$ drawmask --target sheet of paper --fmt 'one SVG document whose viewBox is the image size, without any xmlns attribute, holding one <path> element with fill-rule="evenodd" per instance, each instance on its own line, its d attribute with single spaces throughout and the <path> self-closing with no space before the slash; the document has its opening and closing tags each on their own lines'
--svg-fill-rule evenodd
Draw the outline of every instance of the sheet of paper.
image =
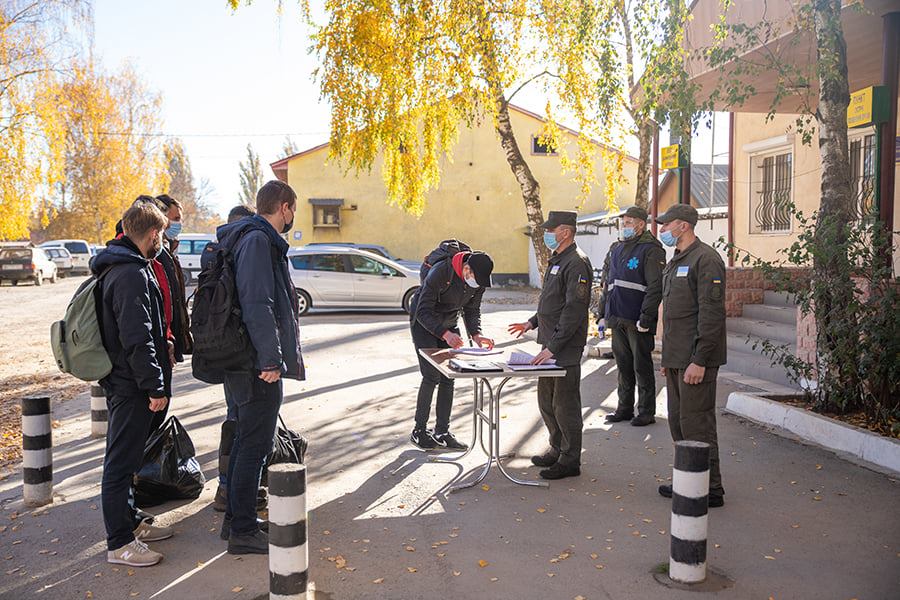
<svg viewBox="0 0 900 600">
<path fill-rule="evenodd" d="M 523 351 L 512 351 L 507 364 L 511 367 L 515 365 L 530 365 L 533 360 L 534 360 L 535 356 Z M 551 366 L 555 366 L 555 359 L 550 359 L 543 364 Z"/>
<path fill-rule="evenodd" d="M 464 347 L 457 349 L 450 349 L 450 355 L 464 355 L 485 356 L 502 354 L 503 351 L 499 349 L 490 350 L 486 348 L 472 347 Z"/>
<path fill-rule="evenodd" d="M 555 364 L 527 365 L 511 365 L 507 365 L 510 370 L 519 372 L 524 371 L 550 370 L 554 370 L 559 369 Z"/>
</svg>

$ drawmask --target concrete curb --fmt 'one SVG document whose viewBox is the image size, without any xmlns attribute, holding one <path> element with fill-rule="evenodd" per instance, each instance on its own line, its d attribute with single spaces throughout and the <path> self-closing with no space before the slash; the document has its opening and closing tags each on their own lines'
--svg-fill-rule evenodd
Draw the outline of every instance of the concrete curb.
<svg viewBox="0 0 900 600">
<path fill-rule="evenodd" d="M 765 398 L 759 395 L 741 392 L 737 392 L 729 394 L 725 411 L 774 428 L 777 435 L 782 431 L 790 432 L 804 440 L 841 454 L 849 455 L 895 474 L 900 474 L 900 441 L 882 436 L 808 411 Z"/>
</svg>

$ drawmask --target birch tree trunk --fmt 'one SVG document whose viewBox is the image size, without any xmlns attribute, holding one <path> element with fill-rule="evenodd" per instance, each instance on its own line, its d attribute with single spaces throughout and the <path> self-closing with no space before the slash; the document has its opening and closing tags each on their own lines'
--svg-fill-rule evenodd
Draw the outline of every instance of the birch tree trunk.
<svg viewBox="0 0 900 600">
<path fill-rule="evenodd" d="M 543 233 L 541 226 L 544 221 L 540 195 L 540 185 L 533 175 L 521 152 L 512 128 L 507 100 L 501 93 L 496 100 L 498 111 L 496 128 L 508 163 L 520 187 L 528 221 L 531 228 L 531 238 L 537 261 L 540 278 L 542 278 L 547 266 L 550 256 L 550 251 L 543 242 Z"/>
<path fill-rule="evenodd" d="M 635 201 L 635 205 L 649 210 L 649 186 L 651 171 L 651 157 L 654 133 L 656 126 L 654 122 L 649 119 L 645 119 L 640 125 L 638 130 L 639 146 L 639 160 L 637 174 Z"/>
</svg>

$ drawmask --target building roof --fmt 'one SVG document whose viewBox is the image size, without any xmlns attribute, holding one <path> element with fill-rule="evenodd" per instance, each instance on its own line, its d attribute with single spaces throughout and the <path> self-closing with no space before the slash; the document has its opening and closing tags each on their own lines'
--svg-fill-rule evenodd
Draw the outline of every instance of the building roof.
<svg viewBox="0 0 900 600">
<path fill-rule="evenodd" d="M 710 164 L 691 163 L 691 194 L 697 204 L 696 208 L 727 207 L 728 201 L 728 165 L 724 164 L 713 165 L 713 177 L 712 198 L 710 194 Z M 660 183 L 660 193 L 673 181 L 677 180 L 677 176 L 674 171 L 667 171 Z"/>
<path fill-rule="evenodd" d="M 331 143 L 326 142 L 278 160 L 269 164 L 275 175 L 279 180 L 287 183 L 287 167 L 289 162 L 294 159 L 326 149 Z M 539 114 L 510 103 L 509 108 L 514 111 L 532 118 L 541 122 L 546 122 L 547 119 Z M 580 135 L 578 131 L 562 125 L 556 124 L 562 130 L 576 136 Z M 626 153 L 625 158 L 634 162 L 639 162 L 639 158 Z M 596 140 L 591 140 L 597 145 L 609 149 L 616 150 Z"/>
</svg>

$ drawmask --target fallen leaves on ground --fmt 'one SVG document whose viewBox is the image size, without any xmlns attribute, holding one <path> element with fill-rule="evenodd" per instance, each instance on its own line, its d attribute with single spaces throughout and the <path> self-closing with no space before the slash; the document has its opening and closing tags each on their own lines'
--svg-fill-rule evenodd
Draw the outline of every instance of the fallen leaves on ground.
<svg viewBox="0 0 900 600">
<path fill-rule="evenodd" d="M 239 593 L 244 590 L 243 586 L 237 586 L 231 589 L 231 591 L 234 593 Z"/>
<path fill-rule="evenodd" d="M 489 562 L 485 560 L 482 559 L 478 561 L 478 565 L 483 568 L 489 565 Z"/>
</svg>

